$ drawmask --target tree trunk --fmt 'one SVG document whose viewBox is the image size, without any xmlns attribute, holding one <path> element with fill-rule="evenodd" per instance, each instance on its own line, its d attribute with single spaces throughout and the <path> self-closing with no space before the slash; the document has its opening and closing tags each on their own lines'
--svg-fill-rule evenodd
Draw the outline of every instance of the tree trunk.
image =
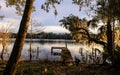
<svg viewBox="0 0 120 75">
<path fill-rule="evenodd" d="M 3 62 L 4 58 L 4 53 L 5 47 L 3 46 L 1 54 L 1 59 Z"/>
<path fill-rule="evenodd" d="M 113 43 L 113 38 L 112 35 L 113 37 L 112 32 L 112 27 L 110 23 L 110 19 L 107 24 L 107 52 L 111 55 L 112 55 Z"/>
<path fill-rule="evenodd" d="M 31 23 L 31 28 L 30 39 L 30 43 L 29 54 L 29 58 L 30 56 L 29 61 L 33 60 L 32 59 L 32 25 Z"/>
<path fill-rule="evenodd" d="M 108 20 L 107 27 L 107 49 L 108 55 L 112 58 L 110 58 L 113 66 L 114 61 L 113 54 L 113 48 L 114 42 L 113 44 L 114 40 L 113 42 L 113 36 L 112 27 L 110 23 L 112 21 Z"/>
<path fill-rule="evenodd" d="M 30 43 L 29 54 L 29 61 L 33 60 L 32 59 L 32 38 L 30 38 Z"/>
<path fill-rule="evenodd" d="M 17 66 L 18 64 L 18 62 L 20 58 L 24 43 L 26 36 L 27 31 L 28 29 L 30 18 L 32 12 L 33 4 L 34 0 L 26 0 L 25 10 L 24 11 L 23 16 L 21 21 L 19 30 L 17 36 L 15 43 L 13 47 L 13 49 L 10 57 L 7 64 L 5 69 L 3 73 L 3 75 L 15 75 Z"/>
</svg>

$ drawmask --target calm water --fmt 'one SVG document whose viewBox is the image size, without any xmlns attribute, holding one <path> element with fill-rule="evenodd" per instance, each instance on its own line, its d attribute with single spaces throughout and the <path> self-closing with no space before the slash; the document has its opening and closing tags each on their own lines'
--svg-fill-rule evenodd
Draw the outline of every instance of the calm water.
<svg viewBox="0 0 120 75">
<path fill-rule="evenodd" d="M 51 60 L 60 60 L 61 57 L 59 56 L 55 56 L 51 55 L 51 47 L 65 47 L 65 43 L 64 40 L 40 40 L 34 39 L 34 42 L 32 44 L 32 51 L 33 55 L 32 53 L 33 57 L 32 60 L 42 60 L 46 59 Z M 94 44 L 90 46 L 80 44 L 76 44 L 73 40 L 71 41 L 67 41 L 67 46 L 71 53 L 73 58 L 76 56 L 76 57 L 80 58 L 80 54 L 79 51 L 82 47 L 83 51 L 83 53 L 86 54 L 86 53 L 90 53 L 92 52 L 92 48 L 97 48 L 102 51 L 102 46 L 96 45 L 94 45 Z M 24 60 L 29 59 L 29 52 L 30 44 L 28 39 L 24 44 L 24 46 L 21 57 L 21 60 Z M 13 47 L 13 44 L 15 43 L 11 43 L 8 45 L 8 49 L 6 54 L 4 55 L 5 59 L 9 59 L 8 58 L 10 55 L 11 51 Z M 2 49 L 2 46 L 0 43 L 0 53 Z M 37 55 L 37 49 L 39 51 L 38 58 Z M 56 50 L 56 51 L 60 53 L 60 50 Z"/>
</svg>

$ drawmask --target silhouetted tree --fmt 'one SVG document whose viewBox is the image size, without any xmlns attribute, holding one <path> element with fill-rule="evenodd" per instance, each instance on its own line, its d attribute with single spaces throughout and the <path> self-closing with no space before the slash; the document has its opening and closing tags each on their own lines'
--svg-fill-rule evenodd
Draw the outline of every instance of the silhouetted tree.
<svg viewBox="0 0 120 75">
<path fill-rule="evenodd" d="M 86 41 L 84 42 L 89 42 L 93 41 L 100 44 L 105 45 L 107 44 L 103 41 L 97 40 L 97 37 L 95 38 L 92 36 L 90 31 L 89 30 L 89 26 L 91 25 L 88 25 L 88 21 L 84 19 L 79 19 L 77 16 L 71 15 L 67 17 L 64 17 L 61 21 L 60 19 L 61 25 L 62 25 L 67 29 L 70 31 L 74 38 L 74 36 L 76 36 L 75 39 L 78 43 L 79 41 L 77 40 L 85 40 L 82 42 Z"/>
<path fill-rule="evenodd" d="M 120 13 L 120 7 L 119 9 L 120 3 L 119 5 L 120 1 L 120 0 L 95 0 L 97 1 L 91 0 L 73 0 L 74 2 L 72 3 L 79 5 L 81 9 L 82 6 L 90 7 L 92 11 L 94 11 L 101 21 L 102 20 L 107 21 L 105 22 L 106 26 L 106 31 L 107 35 L 106 33 L 107 37 L 107 47 L 106 45 L 107 49 L 108 50 L 106 50 L 108 54 L 108 55 L 111 59 L 109 60 L 111 60 L 113 65 L 117 62 L 118 64 L 117 60 L 113 60 L 117 58 L 114 57 L 115 53 L 115 48 L 114 39 L 115 41 L 114 36 L 115 38 L 114 34 L 114 30 L 115 24 L 114 24 L 116 20 L 120 20 L 120 14 L 117 13 Z M 91 3 L 94 2 L 93 4 Z"/>
<path fill-rule="evenodd" d="M 89 29 L 92 25 L 92 29 L 93 27 L 97 27 L 97 26 L 99 19 L 95 18 L 94 18 L 91 20 L 87 22 L 88 21 L 84 21 L 87 23 L 81 22 L 83 21 L 76 16 L 72 15 L 71 15 L 67 17 L 64 17 L 61 21 L 60 19 L 61 25 L 62 25 L 67 29 L 70 31 L 73 36 L 73 37 L 77 35 L 77 37 L 75 39 L 76 41 L 81 40 L 86 41 L 90 43 L 91 42 L 93 42 L 103 45 L 105 50 L 105 54 L 107 54 L 107 58 L 106 56 L 104 60 L 105 63 L 105 61 L 108 57 L 112 57 L 112 53 L 113 53 L 110 48 L 113 48 L 113 36 L 112 38 L 113 34 L 111 25 L 109 21 L 105 24 L 108 24 L 106 25 L 101 26 L 98 30 L 99 30 L 99 33 L 94 35 L 94 34 L 89 31 Z M 108 47 L 110 46 L 112 45 L 112 47 Z M 112 60 L 111 60 L 112 62 L 114 61 Z"/>
</svg>

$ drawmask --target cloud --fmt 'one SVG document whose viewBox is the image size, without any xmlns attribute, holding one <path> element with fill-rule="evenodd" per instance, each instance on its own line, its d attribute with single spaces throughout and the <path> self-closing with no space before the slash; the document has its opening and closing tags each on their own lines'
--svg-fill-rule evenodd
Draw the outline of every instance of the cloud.
<svg viewBox="0 0 120 75">
<path fill-rule="evenodd" d="M 45 3 L 44 2 L 43 0 L 35 0 L 34 4 L 36 8 L 36 11 L 32 13 L 31 19 L 35 20 L 33 19 L 37 20 L 37 23 L 41 24 L 43 26 L 55 25 L 58 26 L 60 25 L 59 20 L 63 18 L 65 16 L 69 16 L 67 15 L 73 14 L 80 17 L 81 18 L 85 17 L 86 15 L 85 11 L 88 9 L 84 9 L 84 11 L 80 12 L 79 11 L 79 7 L 77 5 L 73 5 L 71 2 L 71 0 L 63 0 L 65 1 L 61 3 L 63 4 L 57 5 L 56 6 L 58 13 L 58 14 L 56 17 L 54 14 L 54 10 L 52 9 L 51 8 L 49 13 L 48 13 L 41 9 L 41 4 Z M 16 11 L 15 7 L 14 6 L 10 7 L 6 7 L 5 2 L 5 0 L 0 0 L 0 5 L 2 5 L 2 9 L 1 7 L 0 12 L 3 12 L 1 13 L 0 14 L 0 15 L 4 15 L 5 17 L 4 19 L 0 21 L 1 23 L 5 22 L 9 22 L 8 21 L 12 23 L 12 24 L 15 29 L 13 31 L 17 32 L 20 24 L 21 18 L 21 16 L 19 16 L 15 13 Z"/>
<path fill-rule="evenodd" d="M 56 33 L 70 33 L 68 30 L 60 26 L 57 26 L 51 25 L 49 26 L 44 26 L 45 29 L 42 31 L 49 33 L 51 32 Z"/>
</svg>

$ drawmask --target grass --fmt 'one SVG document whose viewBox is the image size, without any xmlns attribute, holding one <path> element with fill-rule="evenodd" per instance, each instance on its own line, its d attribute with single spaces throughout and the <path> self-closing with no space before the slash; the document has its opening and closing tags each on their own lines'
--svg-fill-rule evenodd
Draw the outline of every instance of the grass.
<svg viewBox="0 0 120 75">
<path fill-rule="evenodd" d="M 21 63 L 20 61 L 17 69 L 16 75 L 120 75 L 120 68 L 113 68 L 112 66 L 108 65 L 104 65 L 88 64 L 82 63 L 77 66 L 67 66 L 63 65 L 59 62 L 54 62 L 48 61 L 42 62 L 44 61 L 34 61 L 30 62 L 26 61 L 22 61 Z M 0 62 L 0 75 L 2 75 L 2 71 L 4 70 L 6 62 Z"/>
</svg>

